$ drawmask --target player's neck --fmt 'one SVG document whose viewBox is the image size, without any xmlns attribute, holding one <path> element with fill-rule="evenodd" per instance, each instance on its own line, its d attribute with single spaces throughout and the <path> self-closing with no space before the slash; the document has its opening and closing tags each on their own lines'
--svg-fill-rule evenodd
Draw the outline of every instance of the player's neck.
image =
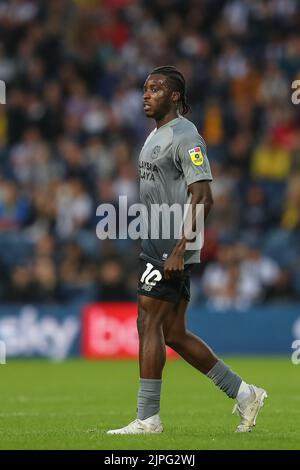
<svg viewBox="0 0 300 470">
<path fill-rule="evenodd" d="M 172 110 L 162 118 L 158 120 L 156 120 L 156 127 L 157 129 L 161 127 L 171 121 L 179 117 L 179 115 L 177 111 L 174 111 Z"/>
</svg>

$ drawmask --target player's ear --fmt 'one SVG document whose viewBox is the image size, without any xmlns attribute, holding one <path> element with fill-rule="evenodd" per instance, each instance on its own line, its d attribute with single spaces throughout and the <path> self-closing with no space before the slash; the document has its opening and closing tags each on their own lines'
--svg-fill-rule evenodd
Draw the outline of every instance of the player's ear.
<svg viewBox="0 0 300 470">
<path fill-rule="evenodd" d="M 176 104 L 178 104 L 180 100 L 180 92 L 176 91 L 173 91 L 172 94 L 171 98 L 173 103 Z"/>
</svg>

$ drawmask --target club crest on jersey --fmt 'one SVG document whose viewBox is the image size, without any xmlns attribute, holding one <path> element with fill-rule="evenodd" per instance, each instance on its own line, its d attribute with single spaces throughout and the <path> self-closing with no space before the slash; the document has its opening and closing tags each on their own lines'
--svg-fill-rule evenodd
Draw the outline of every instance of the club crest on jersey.
<svg viewBox="0 0 300 470">
<path fill-rule="evenodd" d="M 188 150 L 190 157 L 194 165 L 202 165 L 204 161 L 204 158 L 200 147 L 196 147 Z"/>
<path fill-rule="evenodd" d="M 160 146 L 155 146 L 152 152 L 151 157 L 153 159 L 157 158 L 160 152 L 161 148 Z"/>
</svg>

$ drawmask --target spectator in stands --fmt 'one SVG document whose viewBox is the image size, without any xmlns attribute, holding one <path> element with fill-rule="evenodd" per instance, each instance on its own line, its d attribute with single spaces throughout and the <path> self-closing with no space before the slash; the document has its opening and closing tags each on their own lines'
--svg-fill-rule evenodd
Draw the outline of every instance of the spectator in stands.
<svg viewBox="0 0 300 470">
<path fill-rule="evenodd" d="M 247 244 L 241 243 L 235 243 L 227 245 L 220 245 L 216 262 L 208 266 L 204 272 L 203 281 L 203 288 L 208 300 L 208 304 L 219 311 L 225 311 L 230 308 L 235 308 L 241 310 L 245 310 L 260 301 L 264 300 L 268 293 L 270 299 L 272 290 L 277 285 L 283 284 L 280 270 L 276 263 L 270 259 L 262 255 L 257 243 L 252 241 Z"/>
<path fill-rule="evenodd" d="M 99 274 L 99 283 L 98 285 L 99 293 L 97 297 L 99 301 L 126 301 L 133 300 L 125 279 L 125 274 L 123 270 L 122 265 L 118 259 L 112 258 L 104 261 L 101 266 Z"/>
</svg>

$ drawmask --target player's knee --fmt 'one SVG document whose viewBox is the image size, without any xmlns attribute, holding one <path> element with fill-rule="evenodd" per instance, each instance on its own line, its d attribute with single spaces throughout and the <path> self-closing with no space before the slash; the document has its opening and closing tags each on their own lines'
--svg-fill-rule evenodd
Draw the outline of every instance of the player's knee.
<svg viewBox="0 0 300 470">
<path fill-rule="evenodd" d="M 137 326 L 138 332 L 140 336 L 144 334 L 144 332 L 148 330 L 151 325 L 151 312 L 148 303 L 144 301 L 140 301 L 139 304 L 138 315 L 137 322 Z"/>
<path fill-rule="evenodd" d="M 137 326 L 138 332 L 140 337 L 144 335 L 146 333 L 144 332 L 149 332 L 157 328 L 158 324 L 153 317 L 153 313 L 152 315 L 142 311 L 141 313 L 140 311 L 137 320 Z"/>
<path fill-rule="evenodd" d="M 140 311 L 139 311 L 137 319 L 137 328 L 139 336 L 140 336 L 144 333 L 146 324 L 145 318 L 144 314 Z"/>
<path fill-rule="evenodd" d="M 174 330 L 165 334 L 165 344 L 175 350 L 179 348 L 183 341 L 185 334 L 185 332 L 181 330 Z"/>
<path fill-rule="evenodd" d="M 163 321 L 163 318 L 160 312 L 154 311 L 153 307 L 151 304 L 151 299 L 146 298 L 139 301 L 138 315 L 137 322 L 137 327 L 139 335 L 143 335 L 145 331 L 149 331 L 156 328 L 160 327 Z"/>
</svg>

